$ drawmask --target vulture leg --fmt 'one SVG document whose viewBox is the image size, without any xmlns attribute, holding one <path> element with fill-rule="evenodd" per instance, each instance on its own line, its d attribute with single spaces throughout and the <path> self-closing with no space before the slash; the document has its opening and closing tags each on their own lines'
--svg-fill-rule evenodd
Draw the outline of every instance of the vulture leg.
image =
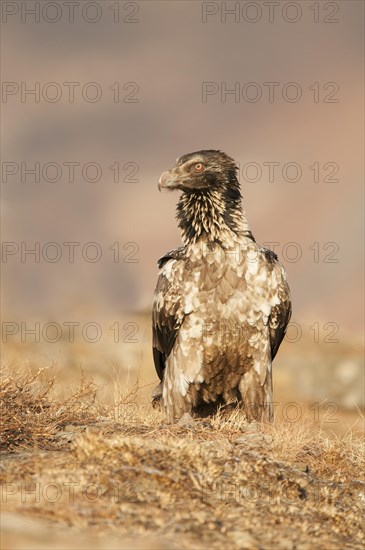
<svg viewBox="0 0 365 550">
<path fill-rule="evenodd" d="M 239 390 L 242 398 L 243 406 L 247 416 L 248 420 L 255 420 L 260 421 L 264 411 L 264 388 L 261 386 L 259 376 L 255 370 L 252 369 L 243 375 L 239 383 Z"/>
</svg>

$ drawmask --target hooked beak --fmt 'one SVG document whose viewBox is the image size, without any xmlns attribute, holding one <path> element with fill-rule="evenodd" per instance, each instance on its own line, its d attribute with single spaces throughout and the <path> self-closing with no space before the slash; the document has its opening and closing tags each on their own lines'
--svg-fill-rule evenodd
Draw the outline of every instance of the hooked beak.
<svg viewBox="0 0 365 550">
<path fill-rule="evenodd" d="M 162 190 L 160 189 L 165 189 L 172 190 L 177 188 L 179 183 L 176 179 L 172 176 L 170 171 L 166 171 L 161 174 L 161 175 L 159 179 L 158 188 L 160 192 Z"/>
</svg>

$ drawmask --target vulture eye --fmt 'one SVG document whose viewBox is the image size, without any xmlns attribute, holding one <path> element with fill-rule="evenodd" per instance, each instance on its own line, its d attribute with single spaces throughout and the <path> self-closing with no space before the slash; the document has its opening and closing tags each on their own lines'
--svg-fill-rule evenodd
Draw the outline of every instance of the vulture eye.
<svg viewBox="0 0 365 550">
<path fill-rule="evenodd" d="M 195 172 L 201 172 L 204 168 L 204 164 L 200 162 L 194 165 L 194 168 Z"/>
</svg>

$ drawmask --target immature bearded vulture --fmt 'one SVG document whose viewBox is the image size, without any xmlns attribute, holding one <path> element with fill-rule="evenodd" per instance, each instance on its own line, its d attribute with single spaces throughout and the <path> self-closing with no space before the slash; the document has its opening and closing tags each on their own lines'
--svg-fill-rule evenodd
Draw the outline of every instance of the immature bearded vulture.
<svg viewBox="0 0 365 550">
<path fill-rule="evenodd" d="M 153 302 L 153 351 L 156 370 L 161 382 L 153 400 L 160 400 L 170 422 L 179 418 L 185 413 L 193 413 L 206 404 L 239 402 L 249 419 L 273 418 L 272 393 L 272 362 L 283 338 L 291 315 L 291 301 L 285 273 L 273 252 L 257 245 L 242 210 L 240 188 L 236 174 L 237 170 L 234 160 L 221 151 L 205 150 L 178 157 L 175 167 L 161 175 L 158 188 L 183 191 L 177 206 L 177 216 L 184 246 L 165 254 L 158 262 L 160 271 Z"/>
</svg>

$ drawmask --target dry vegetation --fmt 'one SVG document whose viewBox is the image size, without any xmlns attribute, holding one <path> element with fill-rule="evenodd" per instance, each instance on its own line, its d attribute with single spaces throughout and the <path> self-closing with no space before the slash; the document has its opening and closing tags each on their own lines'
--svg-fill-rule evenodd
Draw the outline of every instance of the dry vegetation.
<svg viewBox="0 0 365 550">
<path fill-rule="evenodd" d="M 151 408 L 135 386 L 127 393 L 119 393 L 111 405 L 101 404 L 95 384 L 82 378 L 80 385 L 65 397 L 57 397 L 57 383 L 42 371 L 35 374 L 3 371 L 1 382 L 1 471 L 4 548 L 220 548 L 275 549 L 306 548 L 364 548 L 363 516 L 365 500 L 364 463 L 364 440 L 349 431 L 345 437 L 330 436 L 308 421 L 294 424 L 279 422 L 271 426 L 248 424 L 238 410 L 228 413 L 221 412 L 211 418 L 166 425 L 162 413 Z M 16 532 L 22 530 L 23 538 Z"/>
</svg>

